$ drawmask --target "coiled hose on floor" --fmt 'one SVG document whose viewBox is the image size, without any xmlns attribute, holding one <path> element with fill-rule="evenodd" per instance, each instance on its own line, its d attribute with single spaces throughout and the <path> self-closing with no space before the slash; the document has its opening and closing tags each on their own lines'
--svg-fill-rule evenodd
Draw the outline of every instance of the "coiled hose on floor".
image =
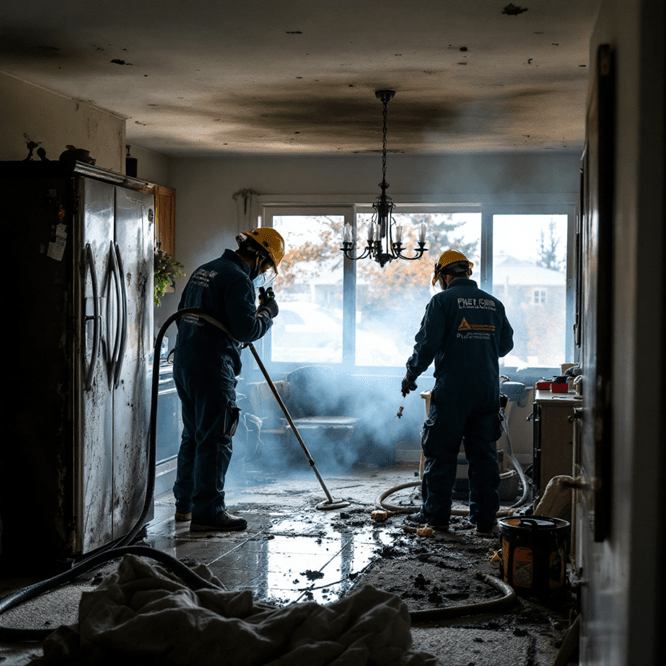
<svg viewBox="0 0 666 666">
<path fill-rule="evenodd" d="M 529 490 L 529 483 L 523 471 L 512 450 L 508 426 L 508 418 L 502 408 L 501 413 L 503 417 L 501 423 L 507 439 L 507 451 L 514 467 L 520 479 L 522 487 L 522 494 L 519 500 L 509 507 L 499 510 L 496 515 L 502 517 L 513 514 L 513 510 L 523 506 L 527 499 Z M 422 482 L 420 481 L 409 482 L 392 487 L 380 494 L 375 501 L 376 508 L 382 510 L 395 514 L 409 514 L 416 513 L 420 510 L 420 506 L 412 507 L 397 506 L 386 502 L 386 498 L 402 490 L 421 486 Z M 450 515 L 465 516 L 469 515 L 469 509 L 457 509 L 453 508 Z"/>
</svg>

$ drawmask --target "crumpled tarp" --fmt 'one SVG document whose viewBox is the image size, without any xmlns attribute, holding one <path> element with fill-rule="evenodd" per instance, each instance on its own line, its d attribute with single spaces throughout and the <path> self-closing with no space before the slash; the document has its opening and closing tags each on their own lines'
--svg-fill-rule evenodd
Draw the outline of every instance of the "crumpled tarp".
<svg viewBox="0 0 666 666">
<path fill-rule="evenodd" d="M 422 652 L 412 651 L 409 614 L 406 606 L 397 596 L 366 586 L 345 598 L 324 606 L 309 602 L 278 608 L 255 602 L 250 591 L 228 592 L 203 564 L 194 569 L 199 575 L 220 585 L 220 589 L 190 590 L 175 574 L 146 558 L 126 554 L 120 562 L 117 572 L 109 576 L 93 591 L 83 593 L 79 609 L 79 624 L 70 627 L 62 626 L 44 641 L 44 655 L 31 663 L 37 666 L 52 666 L 84 664 L 94 666 L 124 664 L 119 660 L 130 658 L 143 665 L 252 666 L 437 666 L 437 658 Z"/>
</svg>

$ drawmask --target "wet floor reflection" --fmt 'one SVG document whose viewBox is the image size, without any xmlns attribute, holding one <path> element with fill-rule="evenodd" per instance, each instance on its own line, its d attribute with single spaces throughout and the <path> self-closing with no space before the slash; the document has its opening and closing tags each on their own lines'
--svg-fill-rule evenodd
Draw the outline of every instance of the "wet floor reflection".
<svg viewBox="0 0 666 666">
<path fill-rule="evenodd" d="M 285 517 L 249 515 L 248 531 L 234 533 L 190 533 L 188 525 L 174 522 L 172 516 L 166 511 L 152 522 L 147 532 L 147 540 L 154 546 L 184 561 L 204 562 L 229 590 L 251 590 L 256 599 L 282 605 L 311 600 L 324 604 L 340 599 L 354 586 L 359 575 L 378 557 L 382 548 L 393 541 L 392 533 L 371 523 L 346 522 L 339 514 L 298 512 Z"/>
<path fill-rule="evenodd" d="M 363 529 L 356 532 L 335 530 L 324 523 L 307 530 L 310 534 L 303 534 L 303 521 L 290 519 L 276 521 L 255 540 L 250 540 L 242 547 L 223 555 L 210 565 L 216 574 L 227 585 L 233 580 L 233 585 L 253 590 L 258 598 L 281 604 L 310 600 L 326 603 L 341 597 L 354 585 L 356 577 L 377 557 L 377 547 L 384 540 L 373 537 L 371 529 Z"/>
<path fill-rule="evenodd" d="M 362 579 L 361 575 L 374 560 L 389 556 L 397 540 L 404 535 L 397 520 L 392 523 L 375 523 L 369 518 L 375 499 L 381 491 L 402 481 L 404 472 L 387 470 L 375 478 L 359 478 L 352 473 L 330 481 L 333 494 L 351 502 L 344 510 L 322 511 L 315 509 L 322 490 L 314 484 L 305 484 L 308 478 L 283 478 L 278 486 L 251 484 L 249 492 L 239 490 L 234 494 L 236 512 L 248 519 L 247 531 L 227 533 L 190 533 L 189 524 L 174 522 L 174 499 L 169 493 L 155 499 L 155 515 L 146 532 L 146 542 L 188 563 L 204 563 L 229 591 L 250 590 L 256 599 L 282 605 L 311 600 L 324 604 L 335 601 L 344 596 Z"/>
</svg>

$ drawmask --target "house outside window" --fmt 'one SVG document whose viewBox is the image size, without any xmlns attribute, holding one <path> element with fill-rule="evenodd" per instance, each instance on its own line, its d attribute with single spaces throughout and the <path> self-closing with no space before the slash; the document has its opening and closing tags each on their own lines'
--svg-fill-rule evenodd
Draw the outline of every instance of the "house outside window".
<svg viewBox="0 0 666 666">
<path fill-rule="evenodd" d="M 567 259 L 568 215 L 530 214 L 500 214 L 493 216 L 493 250 L 492 293 L 502 300 L 514 331 L 514 348 L 504 360 L 505 367 L 524 368 L 528 367 L 556 368 L 567 359 L 567 287 Z"/>
</svg>

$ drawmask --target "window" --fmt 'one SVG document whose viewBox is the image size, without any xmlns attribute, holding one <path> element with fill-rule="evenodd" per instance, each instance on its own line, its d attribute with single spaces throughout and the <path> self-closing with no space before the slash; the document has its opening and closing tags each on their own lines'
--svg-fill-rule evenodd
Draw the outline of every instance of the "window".
<svg viewBox="0 0 666 666">
<path fill-rule="evenodd" d="M 513 373 L 527 367 L 556 367 L 566 360 L 572 300 L 568 292 L 567 251 L 572 214 L 527 214 L 499 211 L 477 205 L 424 206 L 398 205 L 393 217 L 402 228 L 406 255 L 411 255 L 420 224 L 426 222 L 428 253 L 420 261 L 395 260 L 382 268 L 371 260 L 350 261 L 339 249 L 343 227 L 346 221 L 354 226 L 360 252 L 364 246 L 372 208 L 359 206 L 265 206 L 264 221 L 284 235 L 288 248 L 275 284 L 281 314 L 275 321 L 266 349 L 272 362 L 291 364 L 316 363 L 345 364 L 377 373 L 401 371 L 410 354 L 426 306 L 434 292 L 431 286 L 433 266 L 443 249 L 460 248 L 474 264 L 472 279 L 502 300 L 515 333 L 515 348 L 502 364 Z"/>
<path fill-rule="evenodd" d="M 375 261 L 363 260 L 356 262 L 356 364 L 363 366 L 403 366 L 412 353 L 415 336 L 428 303 L 434 293 L 431 283 L 434 265 L 442 251 L 452 246 L 464 252 L 474 264 L 474 272 L 480 273 L 481 212 L 453 213 L 408 212 L 394 214 L 396 224 L 402 226 L 406 256 L 414 255 L 413 250 L 421 223 L 426 222 L 428 251 L 422 259 L 414 261 L 396 260 L 381 268 Z M 366 229 L 372 215 L 368 212 L 357 215 L 357 223 L 360 229 Z"/>
<path fill-rule="evenodd" d="M 567 235 L 569 218 L 565 215 L 502 214 L 493 216 L 493 251 L 492 292 L 504 303 L 509 320 L 514 330 L 514 348 L 504 360 L 504 366 L 519 369 L 529 367 L 557 367 L 566 360 Z"/>
<path fill-rule="evenodd" d="M 280 276 L 276 282 L 280 312 L 274 323 L 271 333 L 271 357 L 273 361 L 305 363 L 341 363 L 343 359 L 343 257 L 339 249 L 339 239 L 346 216 L 333 212 L 305 215 L 280 214 L 272 216 L 272 225 L 287 241 L 287 252 L 279 268 Z"/>
</svg>

